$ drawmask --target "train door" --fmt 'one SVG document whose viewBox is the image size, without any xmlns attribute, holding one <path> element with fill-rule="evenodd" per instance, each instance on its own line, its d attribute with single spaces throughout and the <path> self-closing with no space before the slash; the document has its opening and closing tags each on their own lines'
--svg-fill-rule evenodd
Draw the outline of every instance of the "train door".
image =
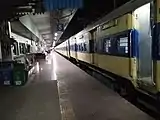
<svg viewBox="0 0 160 120">
<path fill-rule="evenodd" d="M 65 53 L 68 58 L 68 51 L 67 42 L 65 40 L 64 44 L 66 49 L 66 53 Z"/>
<path fill-rule="evenodd" d="M 143 83 L 147 83 L 151 84 L 153 83 L 152 78 L 152 46 L 152 37 L 151 32 L 152 34 L 152 27 L 151 22 L 152 10 L 151 12 L 152 4 L 150 3 L 148 3 L 144 5 L 135 10 L 134 14 L 135 14 L 137 21 L 138 25 L 139 37 L 139 47 L 138 66 L 138 73 L 139 81 L 141 81 Z"/>
<path fill-rule="evenodd" d="M 74 54 L 76 55 L 74 55 L 76 60 L 77 61 L 78 61 L 77 56 L 77 51 L 78 47 L 76 38 L 72 38 L 74 39 L 74 45 L 75 49 L 74 47 L 75 51 L 75 53 Z"/>
<path fill-rule="evenodd" d="M 96 51 L 96 35 L 97 29 L 95 29 L 91 31 L 91 38 L 90 43 L 91 43 L 90 47 L 92 54 L 92 64 L 96 66 L 97 66 L 98 62 L 98 57 L 96 53 L 97 49 Z"/>
<path fill-rule="evenodd" d="M 69 58 L 70 56 L 70 47 L 69 40 L 67 40 L 66 44 L 68 51 L 67 50 L 68 56 Z"/>
</svg>

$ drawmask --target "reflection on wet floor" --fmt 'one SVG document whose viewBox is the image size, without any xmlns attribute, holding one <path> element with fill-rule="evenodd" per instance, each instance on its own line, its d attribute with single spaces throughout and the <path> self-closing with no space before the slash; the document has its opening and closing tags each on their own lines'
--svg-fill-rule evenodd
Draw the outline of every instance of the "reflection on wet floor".
<svg viewBox="0 0 160 120">
<path fill-rule="evenodd" d="M 39 65 L 39 62 L 37 62 L 36 65 L 36 72 L 39 73 L 39 67 L 40 69 Z"/>
<path fill-rule="evenodd" d="M 53 120 L 61 120 L 61 116 L 59 103 L 59 99 L 57 85 L 57 81 L 50 80 L 52 79 L 50 78 L 54 78 L 55 74 L 53 74 L 53 65 L 52 66 L 53 61 L 52 57 L 49 57 L 48 60 L 42 60 L 38 62 L 37 63 L 35 67 L 35 72 L 33 76 L 28 80 L 31 81 L 26 86 L 22 87 L 15 88 L 11 87 L 1 87 L 0 90 L 0 117 L 3 120 Z"/>
<path fill-rule="evenodd" d="M 37 82 L 33 79 L 38 79 L 39 81 L 44 80 L 42 81 L 47 80 L 45 81 L 52 80 L 57 80 L 57 73 L 56 75 L 57 69 L 57 63 L 56 59 L 55 54 L 51 53 L 52 54 L 47 55 L 45 60 L 39 60 L 37 63 L 35 68 L 36 72 L 35 76 L 33 77 L 31 81 L 33 82 Z"/>
<path fill-rule="evenodd" d="M 57 80 L 57 60 L 55 54 L 56 53 L 52 54 L 52 67 L 53 65 L 52 70 L 53 68 L 52 73 L 53 73 L 51 77 L 51 80 Z"/>
</svg>

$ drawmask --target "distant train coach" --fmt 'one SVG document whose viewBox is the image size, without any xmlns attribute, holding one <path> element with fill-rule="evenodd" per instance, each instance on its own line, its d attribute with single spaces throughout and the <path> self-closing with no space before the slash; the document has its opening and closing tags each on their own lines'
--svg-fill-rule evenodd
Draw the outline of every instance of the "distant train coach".
<svg viewBox="0 0 160 120">
<path fill-rule="evenodd" d="M 82 31 L 72 37 L 56 47 L 57 52 L 69 58 L 74 59 L 78 62 L 84 63 L 89 66 L 106 72 L 111 75 L 117 76 L 118 79 L 116 80 L 120 89 L 132 89 L 132 87 L 136 90 L 143 91 L 143 92 L 155 97 L 158 101 L 160 97 L 160 43 L 160 0 L 150 0 L 146 1 L 140 0 L 134 0 L 136 1 L 129 2 L 115 10 L 98 21 L 86 28 Z"/>
</svg>

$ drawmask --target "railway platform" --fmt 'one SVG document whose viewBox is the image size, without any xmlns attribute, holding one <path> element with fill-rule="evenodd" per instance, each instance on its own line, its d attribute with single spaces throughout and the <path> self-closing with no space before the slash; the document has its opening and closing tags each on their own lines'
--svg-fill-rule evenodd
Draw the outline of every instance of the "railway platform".
<svg viewBox="0 0 160 120">
<path fill-rule="evenodd" d="M 53 52 L 43 61 L 37 62 L 37 65 L 35 67 L 35 73 L 30 77 L 29 81 L 26 86 L 20 87 L 0 87 L 0 118 L 3 120 L 154 120 L 149 116 L 121 97 L 116 93 L 85 72 L 80 69 L 76 66 L 58 54 L 58 53 Z"/>
</svg>

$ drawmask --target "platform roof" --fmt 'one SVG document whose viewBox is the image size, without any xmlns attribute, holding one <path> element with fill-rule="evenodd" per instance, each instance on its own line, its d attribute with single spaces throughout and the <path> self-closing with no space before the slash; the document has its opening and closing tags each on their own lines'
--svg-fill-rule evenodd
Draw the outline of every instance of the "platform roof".
<svg viewBox="0 0 160 120">
<path fill-rule="evenodd" d="M 84 4 L 82 8 L 77 10 L 75 9 L 69 9 L 67 8 L 63 9 L 59 9 L 52 11 L 45 11 L 43 4 L 44 0 L 14 0 L 14 3 L 9 0 L 5 0 L 0 4 L 4 6 L 2 7 L 1 8 L 1 12 L 5 11 L 5 14 L 2 15 L 0 20 L 5 19 L 13 20 L 13 21 L 26 14 L 29 14 L 33 22 L 34 22 L 43 38 L 46 42 L 47 46 L 52 46 L 54 41 L 56 41 L 56 43 L 60 43 L 67 39 L 71 36 L 77 33 L 87 26 L 87 25 L 92 23 L 99 19 L 106 14 L 107 14 L 118 7 L 127 2 L 131 0 L 83 0 L 84 2 L 83 1 Z M 56 28 L 56 27 L 58 23 L 60 23 L 64 24 L 64 31 L 58 32 Z M 33 7 L 31 8 L 22 8 L 27 5 L 29 5 Z M 55 36 L 54 33 L 58 33 L 58 37 L 57 35 L 55 40 Z M 34 8 L 34 13 L 33 11 Z"/>
<path fill-rule="evenodd" d="M 62 40 L 60 41 L 63 41 L 67 39 L 71 36 L 77 33 L 82 30 L 88 25 L 95 22 L 96 21 L 105 15 L 109 13 L 120 6 L 129 1 L 131 0 L 84 0 L 84 7 L 82 9 L 78 9 L 77 12 L 67 28 L 63 34 L 60 39 Z"/>
</svg>

